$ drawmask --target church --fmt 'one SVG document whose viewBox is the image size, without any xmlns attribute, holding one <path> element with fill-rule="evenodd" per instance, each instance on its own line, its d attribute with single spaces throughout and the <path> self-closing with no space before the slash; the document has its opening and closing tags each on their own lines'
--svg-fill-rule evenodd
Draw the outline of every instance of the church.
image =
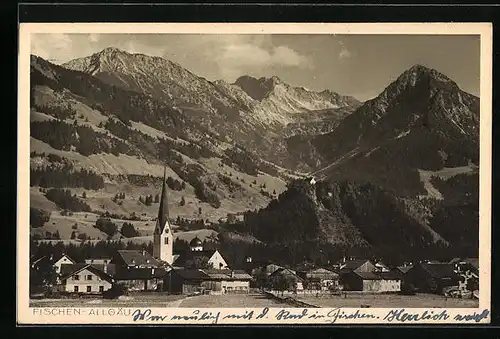
<svg viewBox="0 0 500 339">
<path fill-rule="evenodd" d="M 229 268 L 227 262 L 217 250 L 204 250 L 203 243 L 197 236 L 189 242 L 189 250 L 185 253 L 173 254 L 173 231 L 170 224 L 167 193 L 166 174 L 165 170 L 157 220 L 153 236 L 153 258 L 161 263 L 165 263 L 168 268 L 182 269 L 187 268 L 202 268 L 225 269 Z"/>
<path fill-rule="evenodd" d="M 248 293 L 251 277 L 246 272 L 231 269 L 223 256 L 216 249 L 208 250 L 203 247 L 203 242 L 197 237 L 191 240 L 188 249 L 183 253 L 173 254 L 173 232 L 169 219 L 169 214 L 167 194 L 166 173 L 165 168 L 157 220 L 153 234 L 153 255 L 143 250 L 118 250 L 112 258 L 87 258 L 84 263 L 77 263 L 63 254 L 61 258 L 42 258 L 33 262 L 32 266 L 33 270 L 39 270 L 48 265 L 53 265 L 60 277 L 58 288 L 61 291 L 77 293 L 102 293 L 110 289 L 112 285 L 118 284 L 125 285 L 128 290 L 145 291 L 160 290 L 183 294 L 202 293 L 218 294 L 231 293 Z M 43 267 L 46 260 L 48 264 Z"/>
</svg>

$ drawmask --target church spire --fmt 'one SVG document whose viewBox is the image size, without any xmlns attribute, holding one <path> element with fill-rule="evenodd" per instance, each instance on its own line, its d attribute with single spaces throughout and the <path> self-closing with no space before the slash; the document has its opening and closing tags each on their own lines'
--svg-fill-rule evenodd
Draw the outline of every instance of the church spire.
<svg viewBox="0 0 500 339">
<path fill-rule="evenodd" d="M 166 224 L 169 220 L 168 201 L 167 197 L 166 172 L 166 166 L 164 166 L 164 172 L 163 183 L 160 202 L 158 215 L 158 219 L 157 219 L 159 223 L 160 233 L 162 232 Z"/>
</svg>

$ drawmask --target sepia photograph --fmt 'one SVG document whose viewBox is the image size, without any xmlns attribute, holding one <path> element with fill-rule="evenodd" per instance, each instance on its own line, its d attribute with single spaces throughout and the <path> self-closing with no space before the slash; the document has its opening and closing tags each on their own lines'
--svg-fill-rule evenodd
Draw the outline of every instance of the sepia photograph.
<svg viewBox="0 0 500 339">
<path fill-rule="evenodd" d="M 452 26 L 410 34 L 381 25 L 380 33 L 361 24 L 346 28 L 325 25 L 310 34 L 306 25 L 288 34 L 284 28 L 295 24 L 278 25 L 278 29 L 233 30 L 197 24 L 182 32 L 118 27 L 74 25 L 71 29 L 41 24 L 26 32 L 19 62 L 25 79 L 20 93 L 19 140 L 23 139 L 19 170 L 20 215 L 18 227 L 19 241 L 18 283 L 24 286 L 23 308 L 33 322 L 49 322 L 68 314 L 92 316 L 89 310 L 121 309 L 125 320 L 147 319 L 152 309 L 163 309 L 176 320 L 198 320 L 191 310 L 212 309 L 205 318 L 210 320 L 214 309 L 241 309 L 225 316 L 230 320 L 249 321 L 262 311 L 282 310 L 266 320 L 315 321 L 321 318 L 356 319 L 381 322 L 391 310 L 427 309 L 428 319 L 456 321 L 471 314 L 488 321 L 490 263 L 491 88 L 485 75 L 491 77 L 491 65 L 483 60 L 491 57 L 491 26 Z M 380 308 L 387 312 L 359 315 Z"/>
</svg>

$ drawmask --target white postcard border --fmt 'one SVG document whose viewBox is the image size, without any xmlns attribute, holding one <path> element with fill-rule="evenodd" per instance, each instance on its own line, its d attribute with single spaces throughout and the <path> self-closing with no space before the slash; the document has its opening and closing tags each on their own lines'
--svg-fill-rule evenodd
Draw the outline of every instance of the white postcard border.
<svg viewBox="0 0 500 339">
<path fill-rule="evenodd" d="M 488 323 L 491 317 L 489 313 L 491 294 L 491 193 L 492 121 L 492 23 L 202 23 L 21 23 L 19 28 L 18 101 L 18 144 L 17 247 L 17 324 L 205 324 L 332 324 L 388 324 L 397 323 L 414 324 L 475 323 L 480 318 L 479 323 Z M 369 309 L 343 308 L 338 311 L 347 314 L 364 314 L 368 316 L 332 320 L 337 309 L 317 308 L 298 309 L 294 308 L 270 308 L 264 316 L 258 318 L 264 309 L 221 309 L 152 308 L 149 315 L 161 317 L 152 320 L 145 316 L 134 321 L 132 314 L 139 308 L 78 307 L 74 308 L 29 308 L 29 206 L 30 202 L 29 187 L 30 150 L 29 95 L 30 53 L 31 49 L 30 34 L 37 33 L 125 33 L 218 34 L 387 34 L 474 35 L 481 35 L 480 98 L 480 223 L 479 231 L 480 291 L 479 308 L 427 309 L 391 309 L 377 308 Z M 421 316 L 427 311 L 428 320 L 423 318 L 404 321 L 388 321 L 387 314 L 400 311 Z M 197 311 L 200 318 L 203 313 L 218 315 L 216 320 L 209 317 L 203 320 L 194 318 Z M 443 319 L 432 319 L 430 312 L 435 316 L 443 311 L 450 317 Z M 294 317 L 277 319 L 279 313 L 288 312 Z M 470 320 L 456 319 L 457 315 L 471 315 Z M 191 317 L 184 319 L 172 319 L 173 315 Z M 253 310 L 252 318 L 242 317 Z M 488 314 L 481 318 L 480 314 L 486 310 Z M 146 308 L 140 308 L 140 312 L 146 312 Z M 300 316 L 305 309 L 306 314 Z"/>
</svg>

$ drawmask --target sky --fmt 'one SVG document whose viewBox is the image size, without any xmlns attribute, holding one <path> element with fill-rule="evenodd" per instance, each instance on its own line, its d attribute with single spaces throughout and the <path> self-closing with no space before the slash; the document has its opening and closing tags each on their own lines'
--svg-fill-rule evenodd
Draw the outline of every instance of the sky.
<svg viewBox="0 0 500 339">
<path fill-rule="evenodd" d="M 250 35 L 212 34 L 195 35 L 179 34 L 38 34 L 31 35 L 31 53 L 58 64 L 96 53 L 107 47 L 115 47 L 131 53 L 140 53 L 162 57 L 176 62 L 197 75 L 212 81 L 220 79 L 233 83 L 239 76 L 270 77 L 275 75 L 291 85 L 319 91 L 326 89 L 346 95 L 351 95 L 362 101 L 375 97 L 404 71 L 415 64 L 433 68 L 451 78 L 464 90 L 475 95 L 479 95 L 480 79 L 480 36 L 452 35 L 307 35 L 274 35 L 254 34 Z"/>
</svg>

